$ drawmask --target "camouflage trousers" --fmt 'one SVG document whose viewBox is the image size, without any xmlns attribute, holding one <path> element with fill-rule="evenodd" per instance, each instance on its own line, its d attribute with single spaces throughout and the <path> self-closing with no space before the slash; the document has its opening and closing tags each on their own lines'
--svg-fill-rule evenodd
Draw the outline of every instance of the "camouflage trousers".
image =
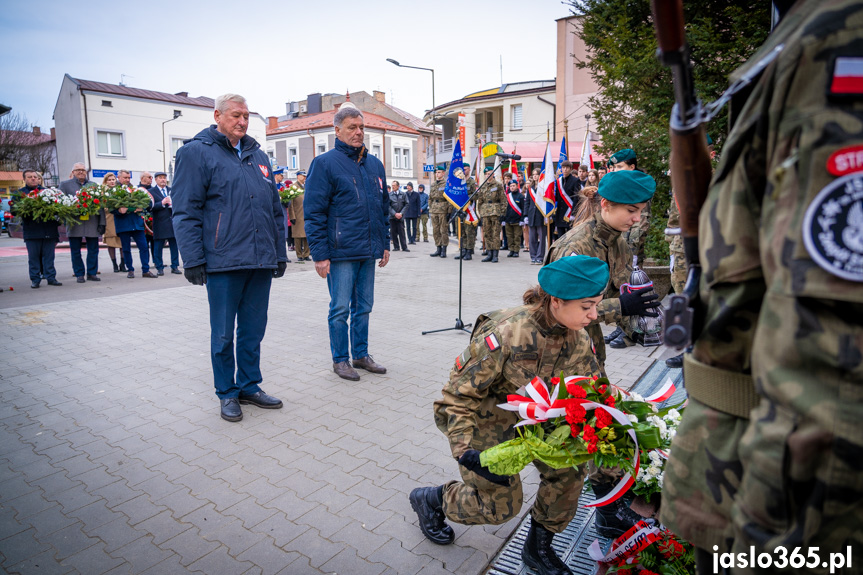
<svg viewBox="0 0 863 575">
<path fill-rule="evenodd" d="M 461 232 L 460 249 L 473 249 L 475 248 L 477 233 L 477 226 L 463 222 L 460 224 L 461 228 Z"/>
<path fill-rule="evenodd" d="M 436 246 L 447 246 L 449 242 L 448 227 L 448 218 L 446 213 L 435 213 L 430 214 L 432 223 L 433 238 Z"/>
<path fill-rule="evenodd" d="M 507 224 L 504 228 L 506 233 L 508 248 L 510 251 L 517 252 L 519 251 L 522 237 L 522 227 L 517 224 Z"/>
<path fill-rule="evenodd" d="M 500 216 L 494 215 L 496 216 L 483 216 L 481 219 L 484 244 L 484 248 L 487 250 L 499 250 L 501 245 L 501 231 Z"/>
<path fill-rule="evenodd" d="M 677 294 L 682 294 L 686 279 L 687 271 L 685 260 L 685 255 L 683 251 L 672 250 L 669 252 L 674 256 L 673 265 L 671 269 L 671 285 L 676 295 Z"/>
</svg>

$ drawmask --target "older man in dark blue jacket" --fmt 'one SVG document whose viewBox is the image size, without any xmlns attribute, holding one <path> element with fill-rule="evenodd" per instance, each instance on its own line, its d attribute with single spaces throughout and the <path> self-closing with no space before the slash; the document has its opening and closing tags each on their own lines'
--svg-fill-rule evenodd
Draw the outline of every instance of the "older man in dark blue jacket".
<svg viewBox="0 0 863 575">
<path fill-rule="evenodd" d="M 360 368 L 375 373 L 386 373 L 386 369 L 371 358 L 368 351 L 368 325 L 374 297 L 375 260 L 380 259 L 378 267 L 384 267 L 389 259 L 389 244 L 387 220 L 389 212 L 389 198 L 384 167 L 376 157 L 370 155 L 364 144 L 364 123 L 362 113 L 351 104 L 342 105 L 334 117 L 336 135 L 335 148 L 313 159 L 306 182 L 304 204 L 305 228 L 317 273 L 327 280 L 331 300 L 328 319 L 330 343 L 335 373 L 344 379 L 359 381 L 359 375 L 354 368 Z M 354 362 L 349 363 L 350 351 Z M 350 333 L 347 327 L 350 316 Z"/>
<path fill-rule="evenodd" d="M 239 421 L 243 417 L 240 403 L 270 409 L 282 408 L 282 401 L 261 391 L 260 345 L 265 332 L 271 280 L 284 275 L 287 264 L 284 215 L 268 158 L 255 140 L 247 135 L 249 112 L 244 97 L 234 94 L 226 94 L 216 99 L 215 124 L 202 131 L 178 150 L 174 185 L 172 193 L 174 231 L 184 263 L 184 275 L 194 285 L 206 285 L 210 307 L 211 353 L 216 392 L 221 401 L 221 417 L 228 421 Z M 234 331 L 236 321 L 236 374 L 235 378 Z"/>
</svg>

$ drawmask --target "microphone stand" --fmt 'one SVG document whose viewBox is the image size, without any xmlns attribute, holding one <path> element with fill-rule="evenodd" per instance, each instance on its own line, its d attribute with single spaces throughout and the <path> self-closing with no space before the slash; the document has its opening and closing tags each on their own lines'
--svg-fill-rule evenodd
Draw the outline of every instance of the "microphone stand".
<svg viewBox="0 0 863 575">
<path fill-rule="evenodd" d="M 467 329 L 472 325 L 471 323 L 465 324 L 461 318 L 462 312 L 463 263 L 464 258 L 459 258 L 459 277 L 458 300 L 458 315 L 455 321 L 454 327 L 425 331 L 421 332 L 422 335 L 447 331 L 463 331 L 470 334 L 473 330 Z M 460 247 L 462 243 L 461 228 L 466 218 L 466 208 L 471 202 L 480 189 L 494 176 L 494 171 L 491 171 L 485 179 L 468 198 L 464 205 L 458 208 L 447 222 L 447 227 L 458 217 L 457 231 Z"/>
</svg>

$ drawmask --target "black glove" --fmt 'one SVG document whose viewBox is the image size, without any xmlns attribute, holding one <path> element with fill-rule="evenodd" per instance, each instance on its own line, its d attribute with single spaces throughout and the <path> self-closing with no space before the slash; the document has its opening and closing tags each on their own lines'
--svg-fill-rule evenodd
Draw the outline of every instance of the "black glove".
<svg viewBox="0 0 863 575">
<path fill-rule="evenodd" d="M 97 228 L 97 232 L 100 236 L 105 234 L 106 230 L 106 226 L 104 225 L 98 225 Z"/>
<path fill-rule="evenodd" d="M 291 225 L 294 225 L 296 223 L 296 219 L 291 219 L 290 221 Z"/>
<path fill-rule="evenodd" d="M 636 315 L 650 317 L 658 317 L 658 313 L 652 310 L 659 307 L 658 295 L 654 292 L 652 287 L 645 287 L 631 292 L 625 291 L 620 295 L 621 314 L 624 316 L 631 316 Z"/>
<path fill-rule="evenodd" d="M 470 449 L 463 454 L 459 459 L 459 464 L 471 471 L 493 483 L 505 486 L 509 486 L 509 476 L 496 475 L 480 464 L 480 452 L 474 449 Z"/>
<path fill-rule="evenodd" d="M 277 270 L 274 270 L 273 273 L 274 278 L 280 278 L 284 276 L 287 266 L 287 262 L 278 262 L 277 265 L 278 266 Z"/>
<path fill-rule="evenodd" d="M 204 264 L 197 266 L 184 268 L 184 275 L 187 280 L 194 285 L 205 285 L 207 281 L 206 265 Z"/>
</svg>

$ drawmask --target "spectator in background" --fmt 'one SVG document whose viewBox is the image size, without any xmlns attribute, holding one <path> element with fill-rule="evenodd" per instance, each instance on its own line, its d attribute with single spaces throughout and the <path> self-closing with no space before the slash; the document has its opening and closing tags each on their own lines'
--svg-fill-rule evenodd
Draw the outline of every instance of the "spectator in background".
<svg viewBox="0 0 863 575">
<path fill-rule="evenodd" d="M 589 172 L 587 165 L 581 164 L 578 168 L 578 177 L 580 185 L 579 189 L 587 185 Z"/>
<path fill-rule="evenodd" d="M 142 277 L 149 278 L 156 278 L 157 276 L 149 270 L 150 256 L 149 248 L 145 230 L 145 224 L 141 212 L 143 211 L 140 207 L 133 212 L 129 212 L 127 208 L 121 207 L 113 211 L 115 229 L 121 241 L 123 254 L 128 269 L 127 278 L 134 278 L 134 263 L 131 251 L 131 243 L 133 239 L 138 249 L 141 265 Z M 118 177 L 119 185 L 131 188 L 131 173 L 126 170 L 118 170 Z M 151 195 L 151 209 L 153 204 Z"/>
<path fill-rule="evenodd" d="M 601 166 L 597 169 L 598 175 L 598 179 L 601 180 L 607 173 L 607 168 L 603 166 Z"/>
<path fill-rule="evenodd" d="M 423 242 L 428 243 L 428 231 L 429 209 L 429 197 L 425 190 L 424 184 L 419 184 L 418 189 L 418 193 L 420 201 L 420 210 L 419 221 L 420 227 L 417 232 L 417 241 L 421 231 L 423 238 Z"/>
<path fill-rule="evenodd" d="M 153 176 L 149 171 L 145 171 L 141 173 L 139 187 L 149 191 L 152 189 Z"/>
<path fill-rule="evenodd" d="M 413 245 L 416 243 L 417 235 L 417 223 L 420 213 L 420 202 L 419 193 L 415 191 L 411 182 L 406 183 L 407 188 L 406 193 L 407 205 L 403 213 L 404 218 L 406 222 L 408 244 Z"/>
<path fill-rule="evenodd" d="M 106 219 L 104 210 L 100 210 L 98 215 L 91 216 L 87 219 L 78 219 L 78 224 L 67 228 L 67 235 L 69 240 L 71 257 L 74 273 L 78 283 L 83 283 L 87 280 L 94 281 L 100 281 L 98 275 L 99 236 L 105 233 Z M 60 190 L 70 196 L 75 196 L 78 191 L 87 184 L 94 184 L 87 178 L 87 170 L 84 164 L 79 162 L 74 165 L 69 179 L 60 184 Z M 86 243 L 87 252 L 86 269 L 81 254 L 82 242 Z"/>
<path fill-rule="evenodd" d="M 106 211 L 105 215 L 106 219 L 106 228 L 103 236 L 103 240 L 107 247 L 109 256 L 112 261 L 114 273 L 127 271 L 122 250 L 122 242 L 116 232 L 113 213 Z M 102 183 L 103 187 L 112 188 L 117 185 L 117 179 L 114 173 L 109 172 L 103 179 Z M 117 264 L 116 255 L 116 251 L 119 247 L 121 255 L 120 265 Z"/>
<path fill-rule="evenodd" d="M 403 213 L 407 206 L 407 198 L 405 192 L 399 188 L 399 182 L 395 181 L 392 184 L 392 190 L 389 195 L 389 209 L 390 235 L 393 245 L 393 251 L 400 251 L 409 252 L 406 241 L 405 234 L 405 225 Z"/>
<path fill-rule="evenodd" d="M 547 220 L 537 206 L 533 196 L 536 186 L 535 180 L 532 176 L 525 190 L 525 198 L 528 233 L 529 233 L 529 251 L 532 265 L 541 265 L 544 258 L 547 241 Z"/>
<path fill-rule="evenodd" d="M 28 255 L 29 276 L 31 280 L 31 288 L 39 288 L 43 274 L 47 281 L 48 285 L 57 286 L 63 285 L 56 279 L 55 258 L 55 251 L 56 245 L 59 241 L 59 233 L 58 229 L 60 222 L 56 220 L 46 221 L 38 221 L 22 217 L 23 235 Z M 43 189 L 41 175 L 33 170 L 25 170 L 23 174 L 25 185 L 12 195 L 17 198 Z"/>
<path fill-rule="evenodd" d="M 587 183 L 586 186 L 592 186 L 597 187 L 599 184 L 599 172 L 595 169 L 591 169 L 588 173 Z"/>
<path fill-rule="evenodd" d="M 288 211 L 289 215 L 289 223 L 293 234 L 295 247 L 295 252 L 297 256 L 297 263 L 303 263 L 307 261 L 311 261 L 309 246 L 305 229 L 304 204 L 304 193 L 291 200 Z M 296 186 L 302 190 L 305 190 L 306 172 L 303 170 L 297 172 L 297 179 Z"/>
<path fill-rule="evenodd" d="M 511 180 L 509 186 L 506 197 L 507 205 L 504 217 L 504 231 L 507 237 L 507 243 L 509 251 L 508 257 L 519 257 L 520 245 L 522 234 L 520 225 L 524 218 L 524 195 L 520 192 L 517 180 Z"/>
<path fill-rule="evenodd" d="M 294 243 L 291 226 L 290 217 L 288 211 L 290 206 L 290 202 L 282 203 L 285 214 L 286 242 L 287 240 L 288 251 L 294 251 Z M 284 174 L 285 168 L 280 168 L 273 171 L 274 180 L 278 191 L 282 191 L 291 185 L 291 181 L 285 182 Z M 287 258 L 287 263 L 290 263 L 290 257 Z"/>
<path fill-rule="evenodd" d="M 179 253 L 172 223 L 172 207 L 171 188 L 167 184 L 167 173 L 158 171 L 155 175 L 156 185 L 151 187 L 150 193 L 153 198 L 152 214 L 153 218 L 152 226 L 154 243 L 154 263 L 157 270 L 157 275 L 164 275 L 163 251 L 166 243 L 168 244 L 171 258 L 171 274 L 181 274 L 179 267 Z"/>
</svg>

